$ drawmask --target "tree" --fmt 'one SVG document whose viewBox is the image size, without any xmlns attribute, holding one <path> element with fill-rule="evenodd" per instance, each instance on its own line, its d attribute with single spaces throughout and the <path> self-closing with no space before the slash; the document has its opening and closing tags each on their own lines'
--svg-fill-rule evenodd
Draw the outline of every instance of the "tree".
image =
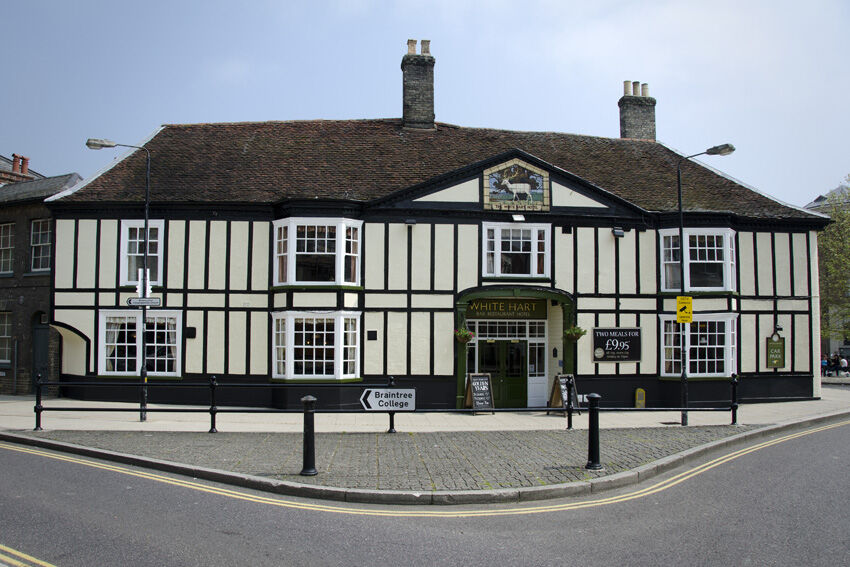
<svg viewBox="0 0 850 567">
<path fill-rule="evenodd" d="M 832 221 L 819 236 L 818 244 L 821 315 L 821 333 L 824 338 L 843 339 L 850 339 L 850 186 L 843 185 L 827 195 L 827 202 L 819 211 L 830 216 Z M 850 184 L 850 174 L 846 180 Z"/>
</svg>

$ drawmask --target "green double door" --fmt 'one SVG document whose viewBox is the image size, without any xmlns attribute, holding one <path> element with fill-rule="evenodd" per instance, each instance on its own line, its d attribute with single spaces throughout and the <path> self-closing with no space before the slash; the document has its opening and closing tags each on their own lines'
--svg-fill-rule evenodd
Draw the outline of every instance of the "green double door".
<svg viewBox="0 0 850 567">
<path fill-rule="evenodd" d="M 490 373 L 491 377 L 494 406 L 498 408 L 512 408 L 527 407 L 527 341 L 509 340 L 498 340 L 494 341 L 478 341 L 478 373 Z"/>
</svg>

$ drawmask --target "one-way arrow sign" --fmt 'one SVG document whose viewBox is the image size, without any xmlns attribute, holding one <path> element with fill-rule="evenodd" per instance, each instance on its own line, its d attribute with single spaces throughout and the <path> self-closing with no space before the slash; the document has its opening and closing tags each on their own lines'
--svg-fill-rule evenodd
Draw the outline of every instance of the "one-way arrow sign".
<svg viewBox="0 0 850 567">
<path fill-rule="evenodd" d="M 367 411 L 377 411 L 384 412 L 391 411 L 395 412 L 400 411 L 415 411 L 415 389 L 368 389 L 364 390 L 360 399 L 362 407 Z"/>
</svg>

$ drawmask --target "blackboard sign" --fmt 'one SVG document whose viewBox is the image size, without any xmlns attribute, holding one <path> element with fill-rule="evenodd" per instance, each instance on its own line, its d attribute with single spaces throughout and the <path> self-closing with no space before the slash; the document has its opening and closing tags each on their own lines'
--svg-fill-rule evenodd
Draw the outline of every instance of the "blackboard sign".
<svg viewBox="0 0 850 567">
<path fill-rule="evenodd" d="M 641 334 L 639 328 L 593 328 L 593 362 L 639 362 L 641 358 Z"/>
<path fill-rule="evenodd" d="M 481 411 L 492 410 L 494 407 L 491 382 L 491 375 L 487 373 L 476 374 L 472 373 L 468 374 L 466 398 L 466 403 L 467 407 L 472 407 L 474 411 Z"/>
<path fill-rule="evenodd" d="M 572 405 L 575 410 L 579 410 L 578 394 L 573 374 L 560 374 L 555 377 L 550 395 L 549 404 L 549 408 L 562 407 L 565 411 L 567 408 L 567 399 L 569 392 L 567 385 L 568 381 L 573 380 L 572 397 Z"/>
</svg>

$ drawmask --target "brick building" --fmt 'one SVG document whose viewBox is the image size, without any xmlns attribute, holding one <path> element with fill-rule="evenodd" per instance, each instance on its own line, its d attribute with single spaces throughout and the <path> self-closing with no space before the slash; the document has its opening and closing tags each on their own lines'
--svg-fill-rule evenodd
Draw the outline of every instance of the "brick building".
<svg viewBox="0 0 850 567">
<path fill-rule="evenodd" d="M 46 177 L 28 169 L 28 158 L 13 153 L 12 161 L 0 155 L 0 394 L 24 394 L 32 391 L 34 377 L 40 373 L 47 379 L 56 380 L 59 373 L 59 335 L 48 325 L 48 314 L 50 310 L 50 276 L 52 269 L 53 221 L 43 199 L 72 186 L 82 178 L 75 173 L 52 177 Z"/>
</svg>

